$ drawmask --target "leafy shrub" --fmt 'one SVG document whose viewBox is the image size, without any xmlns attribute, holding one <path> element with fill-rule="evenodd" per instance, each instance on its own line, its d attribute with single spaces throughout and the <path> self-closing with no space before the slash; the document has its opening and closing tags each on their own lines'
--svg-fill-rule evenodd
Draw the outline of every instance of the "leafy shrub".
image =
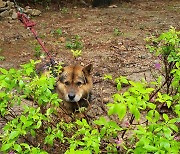
<svg viewBox="0 0 180 154">
<path fill-rule="evenodd" d="M 81 36 L 77 35 L 70 40 L 66 42 L 66 48 L 74 50 L 79 50 L 83 48 L 83 45 L 81 41 L 80 42 L 80 37 Z"/>
<path fill-rule="evenodd" d="M 76 120 L 74 119 L 68 123 L 64 122 L 63 119 L 59 120 L 58 115 L 58 111 L 61 106 L 59 96 L 53 91 L 56 80 L 53 76 L 47 77 L 43 75 L 39 76 L 35 70 L 35 66 L 38 62 L 32 60 L 27 64 L 21 66 L 19 70 L 12 69 L 8 70 L 0 68 L 0 111 L 1 117 L 7 122 L 3 129 L 3 133 L 0 135 L 1 151 L 5 153 L 11 152 L 20 153 L 40 153 L 44 154 L 49 152 L 53 149 L 67 154 L 80 153 L 86 154 L 95 153 L 157 153 L 178 153 L 180 145 L 176 138 L 179 129 L 176 124 L 180 122 L 180 90 L 179 81 L 180 77 L 179 68 L 179 39 L 179 34 L 173 27 L 169 31 L 162 34 L 156 38 L 155 37 L 148 39 L 149 43 L 148 48 L 155 53 L 156 56 L 160 57 L 161 62 L 157 70 L 161 69 L 162 75 L 155 82 L 148 83 L 144 80 L 137 82 L 132 81 L 122 76 L 118 77 L 114 81 L 117 87 L 117 91 L 113 96 L 113 101 L 107 104 L 108 110 L 108 115 L 90 122 L 86 119 Z M 167 107 L 170 112 L 161 114 L 159 104 Z M 125 92 L 121 92 L 123 85 L 128 85 L 129 87 Z M 112 75 L 105 75 L 104 79 L 112 80 Z M 14 108 L 19 106 L 23 110 L 18 113 Z M 27 98 L 31 100 L 30 103 L 23 101 Z M 120 125 L 123 120 L 125 125 Z"/>
</svg>

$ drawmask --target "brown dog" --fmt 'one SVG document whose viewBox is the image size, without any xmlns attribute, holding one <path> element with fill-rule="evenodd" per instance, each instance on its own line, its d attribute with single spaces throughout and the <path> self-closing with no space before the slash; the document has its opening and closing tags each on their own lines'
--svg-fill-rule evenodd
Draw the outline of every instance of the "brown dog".
<svg viewBox="0 0 180 154">
<path fill-rule="evenodd" d="M 88 103 L 93 84 L 92 79 L 91 73 L 90 75 L 92 69 L 92 65 L 91 64 L 85 67 L 78 65 L 72 65 L 64 67 L 60 76 L 57 83 L 57 91 L 61 99 L 62 98 L 64 102 L 64 105 L 68 111 L 73 112 L 80 107 L 87 107 Z"/>
</svg>

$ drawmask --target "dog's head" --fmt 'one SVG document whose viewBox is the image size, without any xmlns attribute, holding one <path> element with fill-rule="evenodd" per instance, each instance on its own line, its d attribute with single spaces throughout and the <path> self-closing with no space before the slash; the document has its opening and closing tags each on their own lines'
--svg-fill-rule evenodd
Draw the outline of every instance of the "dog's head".
<svg viewBox="0 0 180 154">
<path fill-rule="evenodd" d="M 67 66 L 63 68 L 62 72 L 59 77 L 59 79 L 57 83 L 57 90 L 60 94 L 62 98 L 63 99 L 68 102 L 77 102 L 84 98 L 87 98 L 92 88 L 92 78 L 90 73 L 91 73 L 92 68 L 92 64 L 89 65 L 85 67 L 78 65 Z"/>
</svg>

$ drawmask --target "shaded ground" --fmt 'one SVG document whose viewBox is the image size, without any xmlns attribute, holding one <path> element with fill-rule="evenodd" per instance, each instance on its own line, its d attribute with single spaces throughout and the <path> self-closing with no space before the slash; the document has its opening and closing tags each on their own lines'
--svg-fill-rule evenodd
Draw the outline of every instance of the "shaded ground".
<svg viewBox="0 0 180 154">
<path fill-rule="evenodd" d="M 150 1 L 146 0 L 138 0 L 131 3 L 125 3 L 119 4 L 117 8 L 98 8 L 94 9 L 90 8 L 68 8 L 67 11 L 59 11 L 45 10 L 40 17 L 32 18 L 37 24 L 36 29 L 48 48 L 52 53 L 56 60 L 69 64 L 76 62 L 83 64 L 83 65 L 92 63 L 94 67 L 93 73 L 94 87 L 93 93 L 94 97 L 94 103 L 96 104 L 107 98 L 109 100 L 110 96 L 114 93 L 115 89 L 111 84 L 101 79 L 106 74 L 111 74 L 115 77 L 122 75 L 129 76 L 132 80 L 136 80 L 145 77 L 150 80 L 150 69 L 153 68 L 156 59 L 149 53 L 145 47 L 145 43 L 144 38 L 150 35 L 159 33 L 170 28 L 168 27 L 173 26 L 180 30 L 180 4 L 179 0 L 174 0 L 170 1 L 166 0 L 154 0 Z M 6 20 L 4 21 L 0 21 L 0 49 L 2 49 L 0 56 L 4 56 L 5 60 L 0 62 L 0 67 L 9 68 L 13 67 L 18 68 L 22 64 L 28 62 L 31 58 L 35 59 L 34 55 L 35 51 L 36 42 L 31 33 L 23 27 L 23 25 L 18 20 L 10 21 Z M 82 52 L 82 56 L 76 59 L 74 59 L 70 50 L 65 48 L 65 40 L 75 35 L 79 35 L 84 45 Z M 62 36 L 55 36 L 52 32 L 60 28 L 63 32 Z M 92 110 L 95 112 L 90 115 L 97 116 L 96 114 L 103 114 L 102 109 L 95 108 L 98 110 Z M 114 30 L 116 27 L 120 32 L 119 36 L 114 36 Z"/>
</svg>

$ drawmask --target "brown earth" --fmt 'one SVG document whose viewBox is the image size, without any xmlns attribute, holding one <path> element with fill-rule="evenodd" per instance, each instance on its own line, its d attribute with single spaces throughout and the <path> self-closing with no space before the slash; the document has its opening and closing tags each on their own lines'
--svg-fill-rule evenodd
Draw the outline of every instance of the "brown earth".
<svg viewBox="0 0 180 154">
<path fill-rule="evenodd" d="M 35 28 L 49 50 L 55 59 L 55 60 L 70 64 L 76 62 L 80 63 L 84 65 L 91 63 L 94 65 L 93 72 L 94 87 L 93 92 L 94 104 L 99 104 L 109 101 L 111 96 L 117 89 L 110 83 L 103 80 L 104 74 L 112 74 L 114 78 L 122 75 L 127 76 L 133 80 L 138 80 L 144 77 L 148 80 L 151 80 L 151 72 L 157 59 L 151 55 L 146 48 L 144 39 L 149 36 L 167 30 L 172 26 L 179 30 L 180 28 L 180 4 L 179 0 L 135 0 L 130 3 L 125 2 L 117 5 L 117 8 L 82 8 L 77 7 L 71 8 L 67 8 L 66 11 L 61 10 L 57 11 L 49 10 L 44 10 L 41 16 L 32 18 L 37 24 Z M 21 23 L 17 20 L 4 20 L 0 22 L 0 56 L 2 56 L 6 59 L 0 61 L 0 67 L 7 68 L 13 67 L 17 68 L 22 64 L 27 63 L 31 59 L 37 59 L 34 55 L 35 51 L 36 41 L 29 30 L 25 29 Z M 75 35 L 79 35 L 84 46 L 82 50 L 82 54 L 79 58 L 75 59 L 69 49 L 65 49 L 65 40 Z M 95 117 L 99 114 L 103 114 L 103 110 L 96 105 L 90 114 L 90 115 Z M 54 35 L 52 32 L 60 28 L 63 32 L 62 36 Z M 114 35 L 114 30 L 115 28 L 119 29 L 120 33 L 118 36 Z"/>
<path fill-rule="evenodd" d="M 177 0 L 168 1 L 160 0 L 154 0 L 150 1 L 146 0 L 137 0 L 130 3 L 125 3 L 118 4 L 118 8 L 66 8 L 58 11 L 46 10 L 42 13 L 42 16 L 31 19 L 37 23 L 35 27 L 45 44 L 52 53 L 54 57 L 57 61 L 61 61 L 68 64 L 74 63 L 75 61 L 84 64 L 92 63 L 94 67 L 94 71 L 93 71 L 95 86 L 94 93 L 98 94 L 101 88 L 102 90 L 102 97 L 110 97 L 114 90 L 114 88 L 107 83 L 99 82 L 104 75 L 105 74 L 111 74 L 115 77 L 122 75 L 128 76 L 132 79 L 139 79 L 145 75 L 149 77 L 149 69 L 154 66 L 155 61 L 153 57 L 146 48 L 144 39 L 151 35 L 156 34 L 168 29 L 171 25 L 180 30 L 180 2 Z M 35 51 L 36 41 L 32 35 L 18 20 L 12 20 L 10 21 L 6 20 L 4 21 L 0 21 L 0 50 L 1 48 L 0 56 L 4 56 L 5 60 L 0 62 L 0 67 L 9 68 L 13 67 L 18 68 L 22 64 L 28 62 L 31 58 L 35 59 L 34 55 Z M 82 56 L 75 60 L 72 55 L 69 49 L 66 49 L 64 40 L 69 38 L 75 35 L 79 35 L 84 45 L 82 52 Z M 60 28 L 63 32 L 62 36 L 56 36 L 51 33 Z M 120 35 L 115 37 L 114 33 L 115 28 L 119 29 Z"/>
</svg>

